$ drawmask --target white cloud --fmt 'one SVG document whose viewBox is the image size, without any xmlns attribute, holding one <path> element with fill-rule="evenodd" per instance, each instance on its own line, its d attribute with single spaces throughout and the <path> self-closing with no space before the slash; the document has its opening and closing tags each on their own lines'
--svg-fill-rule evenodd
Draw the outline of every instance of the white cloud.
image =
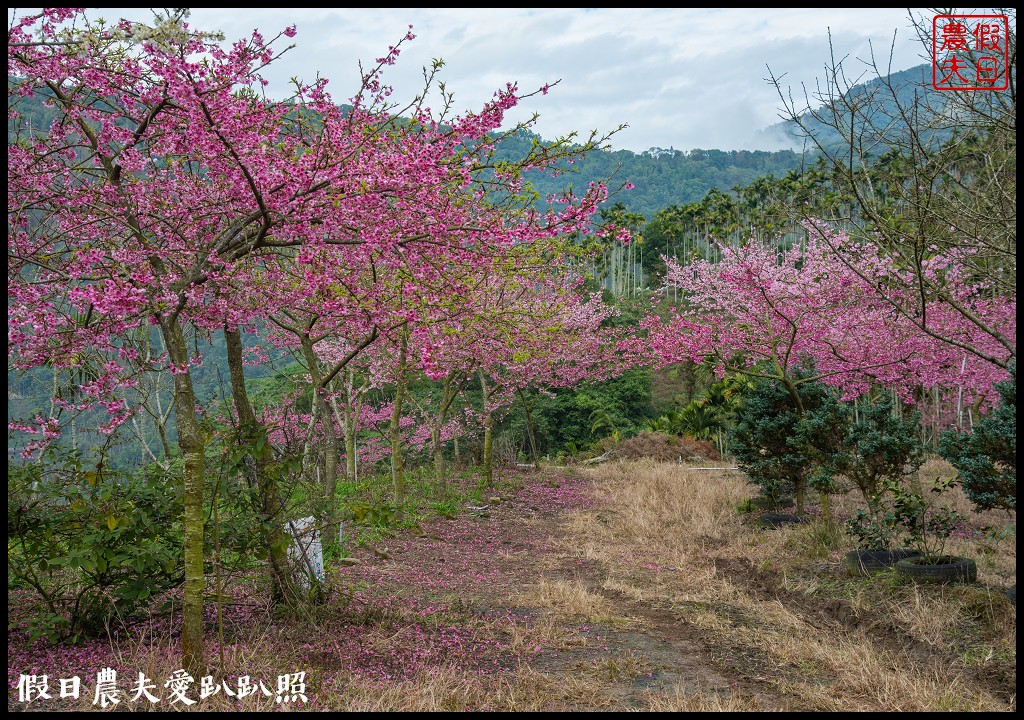
<svg viewBox="0 0 1024 720">
<path fill-rule="evenodd" d="M 779 98 L 766 79 L 769 67 L 795 89 L 822 76 L 829 52 L 829 28 L 837 57 L 867 58 L 870 43 L 886 59 L 894 38 L 893 70 L 903 70 L 928 60 L 910 25 L 906 9 L 828 8 L 807 9 L 507 8 L 390 8 L 368 9 L 314 8 L 193 8 L 192 26 L 222 30 L 230 40 L 258 28 L 266 37 L 293 23 L 298 27 L 297 46 L 268 72 L 272 90 L 284 95 L 291 75 L 310 80 L 318 73 L 331 80 L 329 87 L 338 102 L 346 100 L 358 86 L 358 62 L 371 63 L 402 37 L 410 23 L 416 36 L 386 77 L 396 87 L 396 98 L 410 99 L 422 85 L 422 67 L 438 56 L 447 62 L 442 75 L 460 110 L 476 109 L 507 82 L 517 82 L 523 90 L 561 79 L 560 85 L 512 117 L 518 119 L 541 113 L 537 131 L 547 139 L 574 131 L 608 131 L 625 122 L 630 126 L 612 139 L 614 148 L 641 151 L 651 147 L 753 149 L 757 131 L 778 121 Z M 92 16 L 146 18 L 148 10 L 90 9 Z"/>
</svg>

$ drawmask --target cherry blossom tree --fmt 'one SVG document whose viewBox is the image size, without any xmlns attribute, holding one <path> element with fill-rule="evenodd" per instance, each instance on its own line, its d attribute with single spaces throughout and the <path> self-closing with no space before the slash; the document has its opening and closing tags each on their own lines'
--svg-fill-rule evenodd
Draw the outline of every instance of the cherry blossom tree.
<svg viewBox="0 0 1024 720">
<path fill-rule="evenodd" d="M 843 399 L 855 399 L 878 387 L 888 388 L 907 404 L 918 402 L 926 390 L 956 394 L 979 409 L 992 404 L 992 384 L 1005 376 L 1004 365 L 1012 359 L 1013 347 L 1007 348 L 1003 340 L 1015 337 L 1015 296 L 995 297 L 984 284 L 974 282 L 955 251 L 936 252 L 921 265 L 932 286 L 957 299 L 957 310 L 938 297 L 920 306 L 922 317 L 910 317 L 896 308 L 914 308 L 917 271 L 900 269 L 871 242 L 859 242 L 820 223 L 808 223 L 806 241 L 780 253 L 776 247 L 753 243 L 743 246 L 720 245 L 721 260 L 684 266 L 667 259 L 667 284 L 682 294 L 680 307 L 672 308 L 666 321 L 652 314 L 642 323 L 650 335 L 622 345 L 633 355 L 653 352 L 656 363 L 711 360 L 719 374 L 737 373 L 778 382 L 788 395 L 795 428 L 816 408 L 805 407 L 804 394 L 820 383 L 838 388 Z M 788 457 L 793 457 L 791 445 L 805 441 L 807 455 L 815 454 L 814 442 L 825 434 L 819 428 L 804 439 L 786 438 Z M 747 455 L 759 463 L 765 448 L 751 447 Z M 802 476 L 795 475 L 799 507 L 802 511 Z"/>
<path fill-rule="evenodd" d="M 17 21 L 9 33 L 9 76 L 15 76 L 13 96 L 43 95 L 55 108 L 58 118 L 44 134 L 26 137 L 9 147 L 9 251 L 10 353 L 17 367 L 52 364 L 72 368 L 89 356 L 105 358 L 103 375 L 85 389 L 111 416 L 101 431 L 112 432 L 129 417 L 124 400 L 111 400 L 115 388 L 134 385 L 141 358 L 120 339 L 140 326 L 156 326 L 168 352 L 153 363 L 173 375 L 179 449 L 184 457 L 185 590 L 182 632 L 183 663 L 192 672 L 204 668 L 202 628 L 204 439 L 191 375 L 186 326 L 212 329 L 234 318 L 230 300 L 216 291 L 221 280 L 238 271 L 242 259 L 269 239 L 269 230 L 287 218 L 304 227 L 311 219 L 309 199 L 315 193 L 322 153 L 298 151 L 307 144 L 300 132 L 288 134 L 287 108 L 260 102 L 250 88 L 259 87 L 259 68 L 274 58 L 274 50 L 258 33 L 226 49 L 181 23 L 148 33 L 124 21 L 112 27 L 91 24 L 76 10 L 54 9 Z M 82 24 L 66 30 L 57 24 L 73 20 Z M 56 419 L 42 419 L 52 429 Z"/>
<path fill-rule="evenodd" d="M 194 674 L 204 668 L 202 625 L 205 437 L 190 368 L 202 359 L 189 353 L 188 333 L 224 331 L 237 361 L 238 331 L 281 309 L 285 294 L 261 309 L 244 300 L 245 290 L 263 283 L 306 293 L 303 309 L 324 289 L 362 307 L 375 308 L 375 297 L 354 291 L 353 280 L 398 268 L 357 262 L 348 276 L 323 280 L 321 255 L 343 267 L 358 247 L 366 258 L 374 251 L 409 268 L 408 286 L 430 270 L 452 252 L 486 255 L 487 249 L 545 242 L 586 228 L 605 190 L 598 186 L 582 197 L 563 195 L 544 213 L 520 197 L 523 174 L 600 147 L 607 135 L 577 143 L 572 136 L 536 146 L 520 162 L 500 164 L 492 160 L 504 133 L 515 133 L 531 123 L 503 131 L 505 112 L 530 95 L 508 84 L 480 111 L 452 117 L 450 95 L 437 115 L 423 103 L 427 93 L 398 108 L 380 77 L 400 54 L 400 42 L 363 75 L 363 83 L 344 114 L 327 92 L 325 79 L 298 85 L 287 103 L 263 99 L 261 70 L 277 58 L 276 41 L 296 33 L 291 27 L 269 41 L 259 33 L 225 46 L 213 35 L 190 29 L 182 13 L 161 18 L 156 27 L 92 22 L 81 9 L 49 9 L 14 21 L 9 31 L 9 119 L 23 131 L 9 147 L 9 360 L 13 367 L 97 368 L 80 386 L 80 395 L 108 413 L 100 432 L 112 433 L 133 414 L 124 394 L 145 370 L 167 372 L 173 379 L 178 448 L 184 458 L 185 575 L 182 636 L 183 665 Z M 16 108 L 20 97 L 45 97 L 58 117 L 46 130 L 21 127 Z M 37 436 L 30 452 L 60 436 L 61 416 L 39 417 L 11 423 L 11 427 Z M 147 357 L 123 339 L 143 327 L 158 331 L 166 353 Z M 239 421 L 256 429 L 260 417 L 245 405 L 244 377 L 232 381 Z M 282 263 L 308 280 L 296 287 L 279 273 Z M 297 317 L 311 344 L 318 329 Z"/>
<path fill-rule="evenodd" d="M 660 362 L 713 359 L 720 373 L 737 372 L 776 379 L 785 384 L 799 409 L 796 383 L 820 381 L 841 388 L 846 399 L 858 398 L 876 384 L 896 390 L 906 403 L 914 402 L 921 388 L 955 388 L 966 402 L 991 403 L 991 386 L 1006 375 L 1003 367 L 1014 352 L 981 325 L 999 328 L 998 336 L 1015 338 L 1015 296 L 994 298 L 985 286 L 972 283 L 955 253 L 936 254 L 923 266 L 933 284 L 958 297 L 958 304 L 979 320 L 966 322 L 962 312 L 950 312 L 946 303 L 936 301 L 922 306 L 927 318 L 909 318 L 892 305 L 913 306 L 914 277 L 892 265 L 876 246 L 817 224 L 807 224 L 807 241 L 783 252 L 756 243 L 739 247 L 721 245 L 721 262 L 700 262 L 685 266 L 668 259 L 667 285 L 683 293 L 683 303 L 664 322 L 653 315 L 643 322 L 650 334 L 647 340 L 631 346 L 634 352 L 653 349 Z M 792 370 L 808 359 L 814 360 L 815 373 L 796 380 Z M 842 248 L 843 257 L 836 257 L 836 248 Z M 965 353 L 968 344 L 978 352 Z"/>
<path fill-rule="evenodd" d="M 483 451 L 483 483 L 491 484 L 493 471 L 493 428 L 496 417 L 512 405 L 519 393 L 529 387 L 552 388 L 567 387 L 586 380 L 606 379 L 622 372 L 627 366 L 615 351 L 619 331 L 603 325 L 615 310 L 603 302 L 598 294 L 588 295 L 582 293 L 582 276 L 564 275 L 536 283 L 492 286 L 478 304 L 488 310 L 486 323 L 471 331 L 477 376 L 483 396 L 482 416 L 484 428 Z"/>
</svg>

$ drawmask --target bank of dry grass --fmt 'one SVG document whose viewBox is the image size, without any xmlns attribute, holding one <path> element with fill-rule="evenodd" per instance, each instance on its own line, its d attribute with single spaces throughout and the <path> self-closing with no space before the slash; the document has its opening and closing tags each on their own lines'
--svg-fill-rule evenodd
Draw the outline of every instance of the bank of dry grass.
<svg viewBox="0 0 1024 720">
<path fill-rule="evenodd" d="M 941 710 L 1004 711 L 1015 707 L 1015 612 L 1004 592 L 1015 580 L 1015 533 L 965 534 L 950 540 L 948 552 L 975 558 L 980 568 L 977 585 L 918 586 L 888 572 L 869 578 L 850 578 L 843 573 L 842 554 L 852 546 L 839 527 L 821 520 L 777 530 L 762 530 L 737 509 L 755 490 L 739 471 L 693 469 L 674 463 L 638 461 L 611 464 L 579 470 L 594 483 L 602 508 L 574 513 L 564 545 L 582 557 L 600 563 L 606 573 L 604 587 L 672 609 L 681 621 L 699 628 L 710 645 L 729 650 L 746 649 L 756 655 L 762 682 L 786 700 L 784 709 L 918 711 Z M 752 709 L 749 696 L 722 694 L 693 697 L 678 693 L 653 697 L 650 709 Z M 947 499 L 976 523 L 999 528 L 1011 522 L 1004 514 L 977 515 L 958 490 Z M 943 461 L 931 460 L 920 471 L 925 483 L 952 470 Z M 856 507 L 855 496 L 833 498 L 833 511 L 839 519 Z M 996 682 L 984 682 L 986 672 L 1013 678 L 1012 695 Z"/>
<path fill-rule="evenodd" d="M 819 519 L 804 525 L 766 531 L 740 510 L 755 491 L 741 472 L 703 460 L 699 469 L 675 462 L 640 460 L 591 465 L 567 480 L 563 473 L 534 477 L 520 502 L 500 504 L 491 517 L 462 522 L 479 531 L 455 542 L 457 520 L 446 526 L 444 553 L 421 554 L 434 540 L 396 546 L 397 559 L 386 562 L 364 552 L 364 563 L 379 562 L 394 570 L 422 568 L 427 559 L 454 567 L 462 550 L 474 556 L 459 565 L 477 573 L 500 564 L 536 580 L 460 590 L 459 602 L 429 609 L 368 595 L 363 605 L 327 606 L 303 621 L 254 623 L 244 633 L 227 631 L 224 666 L 270 682 L 283 672 L 310 669 L 306 703 L 291 709 L 404 712 L 457 711 L 639 710 L 716 712 L 763 711 L 1015 711 L 1015 611 L 1004 592 L 1016 580 L 1015 533 L 963 534 L 951 541 L 949 550 L 978 560 L 976 585 L 918 586 L 889 573 L 853 578 L 844 574 L 842 555 L 851 545 L 840 529 Z M 164 680 L 178 669 L 178 638 L 170 635 L 118 644 L 113 664 L 133 671 L 121 677 L 123 688 L 140 672 Z M 181 711 L 272 711 L 283 707 L 261 693 L 240 701 L 217 694 Z M 958 492 L 948 498 L 975 523 L 1001 528 L 1012 520 L 996 512 L 979 516 Z M 414 674 L 372 668 L 368 661 L 391 663 L 402 656 L 420 664 Z M 50 702 L 40 709 L 97 710 L 90 697 Z M 855 495 L 834 497 L 834 516 L 840 520 L 858 505 Z M 335 633 L 357 634 L 360 641 L 344 651 L 329 652 Z M 922 483 L 952 470 L 939 460 L 922 468 Z M 519 612 L 515 619 L 479 612 L 481 601 Z M 685 674 L 706 665 L 713 666 L 714 682 L 698 683 Z M 458 641 L 450 652 L 420 657 L 456 632 Z M 117 709 L 168 710 L 168 703 L 124 703 Z M 660 682 L 666 664 L 686 661 L 688 669 Z M 211 673 L 216 676 L 221 653 L 210 647 Z M 596 495 L 596 503 L 575 501 L 585 493 Z M 480 672 L 481 654 L 495 664 Z M 562 499 L 563 509 L 539 508 Z M 615 645 L 613 635 L 635 643 Z"/>
</svg>

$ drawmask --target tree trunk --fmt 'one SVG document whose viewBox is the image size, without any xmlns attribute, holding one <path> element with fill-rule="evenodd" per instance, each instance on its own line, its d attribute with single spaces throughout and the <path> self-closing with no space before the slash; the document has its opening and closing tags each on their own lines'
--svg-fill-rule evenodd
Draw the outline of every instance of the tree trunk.
<svg viewBox="0 0 1024 720">
<path fill-rule="evenodd" d="M 493 457 L 492 453 L 493 439 L 493 419 L 491 411 L 488 407 L 489 401 L 489 390 L 484 372 L 481 368 L 479 375 L 482 389 L 484 434 L 482 463 L 483 467 L 483 484 L 488 487 L 492 485 L 493 477 Z"/>
<path fill-rule="evenodd" d="M 794 481 L 796 509 L 796 513 L 802 515 L 804 511 L 805 485 L 805 480 L 801 477 Z"/>
<path fill-rule="evenodd" d="M 346 477 L 348 481 L 354 483 L 357 479 L 356 434 L 361 401 L 357 404 L 354 386 L 354 373 L 350 370 L 346 370 L 346 381 L 345 385 L 346 391 L 344 419 L 339 418 L 339 423 L 343 428 L 346 458 Z M 335 405 L 336 415 L 337 410 Z"/>
<path fill-rule="evenodd" d="M 433 459 L 435 468 L 435 494 L 440 498 L 444 498 L 447 493 L 446 471 L 444 459 L 444 450 L 440 437 L 452 404 L 461 391 L 461 382 L 455 382 L 455 371 L 446 376 L 443 386 L 444 391 L 438 412 L 436 422 L 431 428 L 431 438 Z M 456 374 L 461 376 L 461 372 Z"/>
<path fill-rule="evenodd" d="M 296 597 L 287 556 L 287 544 L 283 525 L 285 520 L 280 490 L 276 478 L 267 470 L 273 458 L 266 429 L 256 418 L 245 387 L 241 333 L 237 330 L 231 331 L 224 329 L 233 402 L 239 423 L 238 440 L 241 446 L 247 450 L 246 478 L 250 486 L 257 488 L 259 505 L 256 509 L 261 521 L 261 543 L 266 551 L 271 578 L 272 600 L 276 603 L 292 604 Z"/>
<path fill-rule="evenodd" d="M 440 442 L 440 429 L 435 425 L 431 427 L 431 443 L 435 475 L 435 494 L 438 499 L 443 499 L 447 493 L 447 487 L 445 467 L 443 448 Z"/>
<path fill-rule="evenodd" d="M 403 463 L 400 429 L 400 419 L 405 393 L 406 377 L 405 368 L 407 360 L 409 332 L 407 327 L 401 330 L 398 360 L 396 375 L 396 387 L 390 429 L 392 475 L 396 505 L 400 507 L 404 503 L 405 495 L 404 468 Z"/>
<path fill-rule="evenodd" d="M 313 402 L 323 425 L 324 455 L 324 474 L 322 480 L 322 507 L 320 515 L 320 524 L 323 529 L 321 539 L 325 552 L 338 551 L 340 528 L 336 504 L 338 451 L 338 434 L 334 424 L 334 416 L 325 399 L 326 387 L 324 387 L 323 378 L 310 336 L 306 334 L 301 336 L 303 354 L 308 366 L 313 386 Z"/>
<path fill-rule="evenodd" d="M 520 391 L 519 394 L 523 407 L 525 416 L 527 433 L 531 451 L 533 464 L 536 470 L 540 468 L 539 457 L 536 443 L 534 422 L 532 416 L 532 405 L 528 401 L 524 392 Z"/>
<path fill-rule="evenodd" d="M 182 665 L 194 678 L 206 675 L 206 668 L 203 629 L 204 559 L 204 460 L 205 443 L 196 410 L 197 403 L 189 369 L 188 348 L 177 315 L 159 318 L 170 361 L 179 371 L 174 375 L 175 413 L 179 447 L 184 458 L 183 525 L 184 589 L 182 611 Z"/>
<path fill-rule="evenodd" d="M 153 422 L 158 433 L 165 460 L 169 461 L 172 455 L 170 446 L 164 424 L 155 417 L 153 417 Z"/>
</svg>

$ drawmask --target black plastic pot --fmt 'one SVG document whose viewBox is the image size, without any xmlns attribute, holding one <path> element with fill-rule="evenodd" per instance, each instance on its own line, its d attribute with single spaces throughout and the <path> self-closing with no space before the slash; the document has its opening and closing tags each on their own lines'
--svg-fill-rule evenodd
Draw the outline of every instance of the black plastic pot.
<svg viewBox="0 0 1024 720">
<path fill-rule="evenodd" d="M 758 518 L 758 525 L 764 528 L 777 528 L 789 525 L 808 522 L 808 517 L 801 515 L 778 513 L 762 513 Z"/>
<path fill-rule="evenodd" d="M 905 549 L 879 550 L 854 550 L 845 554 L 845 566 L 848 574 L 852 576 L 866 576 L 892 568 L 898 561 L 918 556 L 917 550 Z"/>
<path fill-rule="evenodd" d="M 972 583 L 977 581 L 977 566 L 975 561 L 968 558 L 953 556 L 942 556 L 927 562 L 920 556 L 899 560 L 894 566 L 897 573 L 916 582 L 933 583 L 946 583 L 959 582 Z"/>
<path fill-rule="evenodd" d="M 756 496 L 750 499 L 750 506 L 755 509 L 764 511 L 775 512 L 795 506 L 795 500 L 791 497 L 785 496 L 773 499 L 763 496 Z"/>
</svg>

